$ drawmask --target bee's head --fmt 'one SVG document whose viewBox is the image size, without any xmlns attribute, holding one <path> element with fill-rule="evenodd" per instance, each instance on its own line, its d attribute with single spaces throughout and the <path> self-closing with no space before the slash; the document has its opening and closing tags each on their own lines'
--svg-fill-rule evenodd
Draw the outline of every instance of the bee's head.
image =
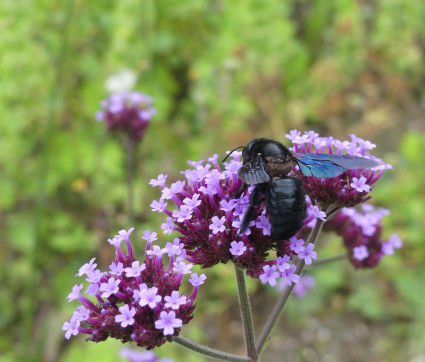
<svg viewBox="0 0 425 362">
<path fill-rule="evenodd" d="M 288 149 L 280 143 L 274 140 L 269 139 L 265 138 L 256 138 L 248 143 L 246 146 L 239 146 L 234 149 L 224 158 L 222 162 L 225 162 L 228 157 L 237 149 L 243 148 L 242 155 L 243 160 L 243 164 L 249 163 L 258 157 L 265 157 L 270 156 L 281 159 L 286 159 L 290 153 Z"/>
</svg>

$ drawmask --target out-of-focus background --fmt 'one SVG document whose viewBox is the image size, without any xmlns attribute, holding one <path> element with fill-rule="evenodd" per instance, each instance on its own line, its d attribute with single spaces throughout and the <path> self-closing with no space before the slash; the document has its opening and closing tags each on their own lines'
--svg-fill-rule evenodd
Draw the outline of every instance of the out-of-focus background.
<svg viewBox="0 0 425 362">
<path fill-rule="evenodd" d="M 318 131 L 323 136 L 348 139 L 350 132 L 378 144 L 373 153 L 394 166 L 374 187 L 372 203 L 392 210 L 384 220 L 383 236 L 399 233 L 405 246 L 371 270 L 356 270 L 344 261 L 310 270 L 317 284 L 306 298 L 290 302 L 266 353 L 264 361 L 425 361 L 425 249 L 424 245 L 425 203 L 425 3 L 421 0 L 318 0 L 218 1 L 211 0 L 31 1 L 1 0 L 0 5 L 0 271 L 0 361 L 115 361 L 122 346 L 112 339 L 100 344 L 86 343 L 80 336 L 65 340 L 61 328 L 79 303 L 68 303 L 65 298 L 78 281 L 75 276 L 80 266 L 95 256 L 104 271 L 115 253 L 106 241 L 120 230 L 135 226 L 134 242 L 138 241 L 143 229 L 160 231 L 161 216 L 150 211 L 149 203 L 159 195 L 147 182 L 161 173 L 169 174 L 168 182 L 180 179 L 187 160 L 199 160 L 244 144 L 258 136 L 271 137 L 289 145 L 283 135 L 293 128 Z M 131 223 L 127 215 L 127 192 L 124 151 L 118 138 L 107 132 L 104 123 L 94 121 L 101 100 L 109 95 L 104 82 L 123 70 L 132 71 L 137 79 L 134 89 L 153 96 L 158 111 L 137 150 L 134 187 L 135 222 Z M 226 265 L 208 271 L 208 283 L 201 288 L 195 318 L 181 334 L 236 354 L 243 351 L 232 266 Z M 277 293 L 251 280 L 250 287 L 258 332 L 264 323 Z M 324 236 L 318 257 L 335 256 L 343 250 L 338 236 Z M 179 361 L 204 361 L 175 345 L 168 345 L 157 352 Z"/>
</svg>

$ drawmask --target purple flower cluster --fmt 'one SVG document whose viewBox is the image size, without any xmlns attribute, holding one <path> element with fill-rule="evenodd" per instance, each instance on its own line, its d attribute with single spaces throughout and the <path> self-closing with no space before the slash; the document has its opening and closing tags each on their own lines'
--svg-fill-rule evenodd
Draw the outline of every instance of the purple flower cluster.
<svg viewBox="0 0 425 362">
<path fill-rule="evenodd" d="M 376 147 L 376 145 L 366 140 L 360 138 L 354 135 L 350 135 L 351 140 L 340 141 L 331 137 L 320 137 L 315 131 L 308 131 L 303 134 L 299 131 L 293 130 L 285 136 L 294 143 L 291 151 L 300 153 L 335 154 L 339 155 L 343 154 L 364 157 L 379 162 L 379 166 L 373 168 L 353 170 L 348 170 L 336 177 L 324 179 L 304 176 L 298 170 L 292 173 L 302 180 L 306 192 L 315 203 L 325 210 L 330 206 L 335 208 L 348 207 L 352 207 L 360 203 L 363 203 L 370 199 L 369 193 L 373 185 L 381 176 L 385 169 L 392 169 L 391 165 L 386 164 L 380 159 L 366 152 Z"/>
<path fill-rule="evenodd" d="M 192 272 L 189 282 L 194 286 L 192 296 L 180 295 L 179 289 L 182 281 L 183 275 L 191 273 L 192 264 L 186 264 L 186 253 L 178 238 L 172 243 L 168 242 L 164 249 L 151 243 L 157 239 L 155 232 L 144 231 L 142 238 L 147 242 L 144 262 L 135 260 L 129 238 L 133 228 L 128 231 L 122 230 L 113 238 L 108 240 L 111 245 L 115 246 L 117 255 L 107 272 L 101 272 L 98 268 L 94 258 L 81 267 L 77 275 L 84 276 L 89 284 L 84 293 L 89 297 L 82 295 L 83 283 L 75 285 L 72 291 L 68 296 L 69 301 L 77 299 L 82 305 L 77 308 L 69 322 L 65 322 L 63 327 L 67 340 L 72 335 L 84 333 L 89 335 L 88 340 L 97 342 L 104 341 L 109 337 L 120 339 L 123 343 L 133 341 L 139 346 L 151 349 L 164 343 L 174 335 L 178 335 L 182 324 L 187 324 L 193 317 L 193 312 L 195 308 L 194 300 L 197 294 L 199 285 L 203 284 L 206 278 L 204 274 L 200 275 Z M 126 254 L 121 249 L 121 244 L 124 240 L 127 248 Z M 164 265 L 164 255 L 168 255 L 168 266 Z M 95 298 L 96 303 L 87 297 Z"/>
<path fill-rule="evenodd" d="M 162 188 L 160 199 L 151 203 L 152 210 L 168 215 L 162 226 L 164 234 L 178 232 L 187 252 L 188 260 L 205 268 L 230 261 L 245 269 L 248 275 L 261 279 L 263 283 L 275 284 L 277 278 L 284 277 L 289 283 L 292 279 L 291 266 L 283 270 L 278 268 L 278 261 L 269 259 L 270 252 L 276 250 L 278 258 L 299 259 L 304 258 L 307 264 L 316 256 L 312 245 L 305 245 L 302 239 L 295 239 L 302 243 L 301 248 L 294 247 L 291 240 L 271 240 L 271 227 L 264 201 L 255 208 L 254 217 L 244 232 L 240 234 L 240 224 L 248 205 L 253 186 L 249 187 L 239 198 L 235 199 L 236 192 L 243 184 L 237 173 L 242 164 L 240 152 L 234 151 L 229 160 L 221 166 L 217 161 L 218 155 L 214 155 L 206 161 L 187 161 L 192 168 L 180 172 L 185 176 L 186 180 L 179 180 L 168 186 L 166 182 L 167 176 L 163 174 L 150 181 L 150 185 Z M 344 207 L 350 207 L 368 200 L 372 185 L 381 177 L 383 170 L 392 167 L 366 152 L 376 146 L 351 134 L 351 141 L 341 141 L 330 138 L 319 137 L 317 133 L 310 131 L 302 135 L 299 131 L 293 130 L 286 136 L 295 144 L 291 151 L 307 153 L 330 153 L 354 155 L 365 157 L 378 161 L 380 165 L 373 169 L 349 170 L 336 178 L 323 179 L 302 176 L 296 168 L 292 173 L 301 178 L 307 193 L 307 216 L 303 224 L 312 227 L 317 219 L 325 220 L 326 214 L 323 210 L 335 210 Z M 302 229 L 296 236 L 300 238 L 305 234 Z"/>
<path fill-rule="evenodd" d="M 395 233 L 390 237 L 388 241 L 381 240 L 381 233 L 382 229 L 381 222 L 382 218 L 390 213 L 388 210 L 381 208 L 375 209 L 371 204 L 363 204 L 360 212 L 352 208 L 344 208 L 328 223 L 327 228 L 336 232 L 342 236 L 350 262 L 357 268 L 375 267 L 384 255 L 393 255 L 395 249 L 401 248 L 402 243 L 399 237 Z"/>
<path fill-rule="evenodd" d="M 240 224 L 248 205 L 251 188 L 238 199 L 234 198 L 237 190 L 242 186 L 242 181 L 238 178 L 237 172 L 241 165 L 240 152 L 233 152 L 230 162 L 224 162 L 224 170 L 217 162 L 218 155 L 209 158 L 208 162 L 200 161 L 196 162 L 187 161 L 193 167 L 182 172 L 186 177 L 185 181 L 176 181 L 168 187 L 166 183 L 167 176 L 162 174 L 157 178 L 150 181 L 151 186 L 159 186 L 162 190 L 162 196 L 151 203 L 152 210 L 166 214 L 167 218 L 162 227 L 165 234 L 170 234 L 175 231 L 181 234 L 180 240 L 184 244 L 189 261 L 207 268 L 219 263 L 225 263 L 230 260 L 242 268 L 247 269 L 247 274 L 253 277 L 260 277 L 263 283 L 268 282 L 273 285 L 276 278 L 284 276 L 290 280 L 295 268 L 287 263 L 287 267 L 278 271 L 277 260 L 267 260 L 271 250 L 277 249 L 277 256 L 289 260 L 296 256 L 309 260 L 309 256 L 315 254 L 312 249 L 313 245 L 303 246 L 297 251 L 292 250 L 290 240 L 271 240 L 271 227 L 264 203 L 256 207 L 256 216 L 244 233 L 240 234 Z M 307 223 L 325 215 L 315 206 L 311 206 L 312 210 L 305 222 Z"/>
<path fill-rule="evenodd" d="M 123 92 L 112 94 L 101 102 L 101 110 L 96 113 L 96 119 L 99 121 L 105 121 L 109 131 L 120 131 L 128 135 L 133 140 L 137 142 L 143 138 L 146 129 L 149 125 L 150 119 L 157 114 L 156 108 L 152 107 L 153 98 L 147 95 L 137 92 Z"/>
</svg>

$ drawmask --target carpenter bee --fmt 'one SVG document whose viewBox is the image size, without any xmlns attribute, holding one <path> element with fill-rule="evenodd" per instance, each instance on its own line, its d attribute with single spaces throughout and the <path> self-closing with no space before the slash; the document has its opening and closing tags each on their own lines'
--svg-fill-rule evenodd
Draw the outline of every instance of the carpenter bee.
<svg viewBox="0 0 425 362">
<path fill-rule="evenodd" d="M 240 146 L 231 151 L 226 157 L 223 162 L 237 149 L 243 148 L 242 156 L 243 164 L 238 171 L 238 176 L 245 184 L 236 192 L 236 198 L 239 198 L 249 185 L 256 185 L 250 196 L 248 208 L 245 213 L 241 223 L 240 232 L 243 233 L 255 216 L 255 207 L 260 201 L 259 197 L 260 191 L 264 196 L 271 226 L 272 237 L 276 240 L 282 240 L 290 238 L 300 230 L 306 215 L 305 191 L 301 180 L 295 177 L 287 176 L 294 167 L 298 165 L 301 173 L 306 176 L 312 176 L 320 178 L 328 178 L 335 177 L 350 169 L 360 169 L 378 166 L 376 161 L 360 157 L 348 155 L 293 153 L 280 143 L 274 140 L 263 138 L 258 138 L 251 141 L 245 146 Z"/>
</svg>

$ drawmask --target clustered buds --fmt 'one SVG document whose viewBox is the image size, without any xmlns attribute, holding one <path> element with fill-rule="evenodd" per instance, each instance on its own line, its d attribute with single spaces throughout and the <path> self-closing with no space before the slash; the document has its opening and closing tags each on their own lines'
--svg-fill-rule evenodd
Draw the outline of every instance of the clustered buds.
<svg viewBox="0 0 425 362">
<path fill-rule="evenodd" d="M 153 348 L 171 340 L 172 336 L 178 335 L 183 324 L 187 324 L 193 317 L 193 312 L 195 308 L 194 300 L 197 294 L 199 285 L 203 284 L 206 278 L 204 274 L 200 275 L 192 273 L 189 282 L 194 286 L 192 295 L 188 296 L 179 292 L 183 275 L 191 273 L 192 264 L 185 263 L 185 251 L 178 239 L 162 248 L 157 245 L 151 245 L 153 241 L 157 240 L 156 233 L 147 231 L 143 232 L 143 238 L 147 243 L 144 263 L 134 259 L 132 248 L 129 237 L 134 228 L 128 231 L 122 230 L 113 238 L 108 240 L 116 249 L 117 255 L 107 272 L 102 272 L 96 268 L 95 258 L 81 267 L 77 276 L 86 276 L 86 280 L 89 284 L 84 293 L 97 301 L 95 302 L 82 295 L 83 283 L 75 285 L 72 291 L 68 296 L 69 301 L 77 299 L 82 305 L 77 308 L 69 322 L 65 322 L 63 328 L 66 338 L 79 333 L 84 333 L 90 335 L 87 339 L 96 342 L 104 341 L 109 337 L 120 339 L 123 343 L 132 341 L 141 347 Z M 127 252 L 123 253 L 120 244 L 125 241 L 127 248 Z M 168 255 L 168 266 L 164 265 L 164 255 Z"/>
<path fill-rule="evenodd" d="M 351 141 L 346 140 L 344 141 L 337 140 L 332 137 L 321 137 L 313 131 L 306 132 L 302 135 L 298 130 L 293 130 L 285 136 L 294 143 L 291 151 L 303 153 L 330 154 L 335 154 L 339 155 L 343 154 L 368 158 L 378 162 L 379 166 L 372 168 L 349 170 L 334 178 L 320 178 L 304 176 L 298 169 L 293 173 L 302 180 L 307 194 L 318 205 L 324 210 L 331 206 L 334 208 L 352 207 L 360 203 L 364 203 L 370 199 L 369 193 L 373 185 L 381 176 L 385 169 L 392 169 L 391 165 L 385 163 L 380 159 L 366 152 L 376 147 L 376 145 L 366 140 L 364 140 L 354 135 L 350 135 Z"/>
<path fill-rule="evenodd" d="M 381 234 L 382 228 L 381 221 L 383 217 L 389 214 L 389 210 L 382 208 L 375 209 L 371 204 L 363 204 L 360 211 L 350 208 L 343 208 L 327 225 L 328 229 L 333 230 L 338 234 L 342 236 L 349 260 L 356 268 L 375 267 L 384 255 L 393 255 L 395 249 L 401 248 L 402 243 L 399 237 L 395 233 L 390 237 L 388 241 L 381 240 Z"/>
<path fill-rule="evenodd" d="M 112 94 L 101 102 L 101 110 L 96 113 L 96 119 L 99 121 L 105 121 L 109 131 L 120 131 L 128 135 L 133 140 L 137 142 L 143 138 L 146 129 L 150 123 L 150 119 L 157 113 L 155 108 L 152 106 L 153 98 L 147 95 L 137 92 L 123 92 Z"/>
</svg>

